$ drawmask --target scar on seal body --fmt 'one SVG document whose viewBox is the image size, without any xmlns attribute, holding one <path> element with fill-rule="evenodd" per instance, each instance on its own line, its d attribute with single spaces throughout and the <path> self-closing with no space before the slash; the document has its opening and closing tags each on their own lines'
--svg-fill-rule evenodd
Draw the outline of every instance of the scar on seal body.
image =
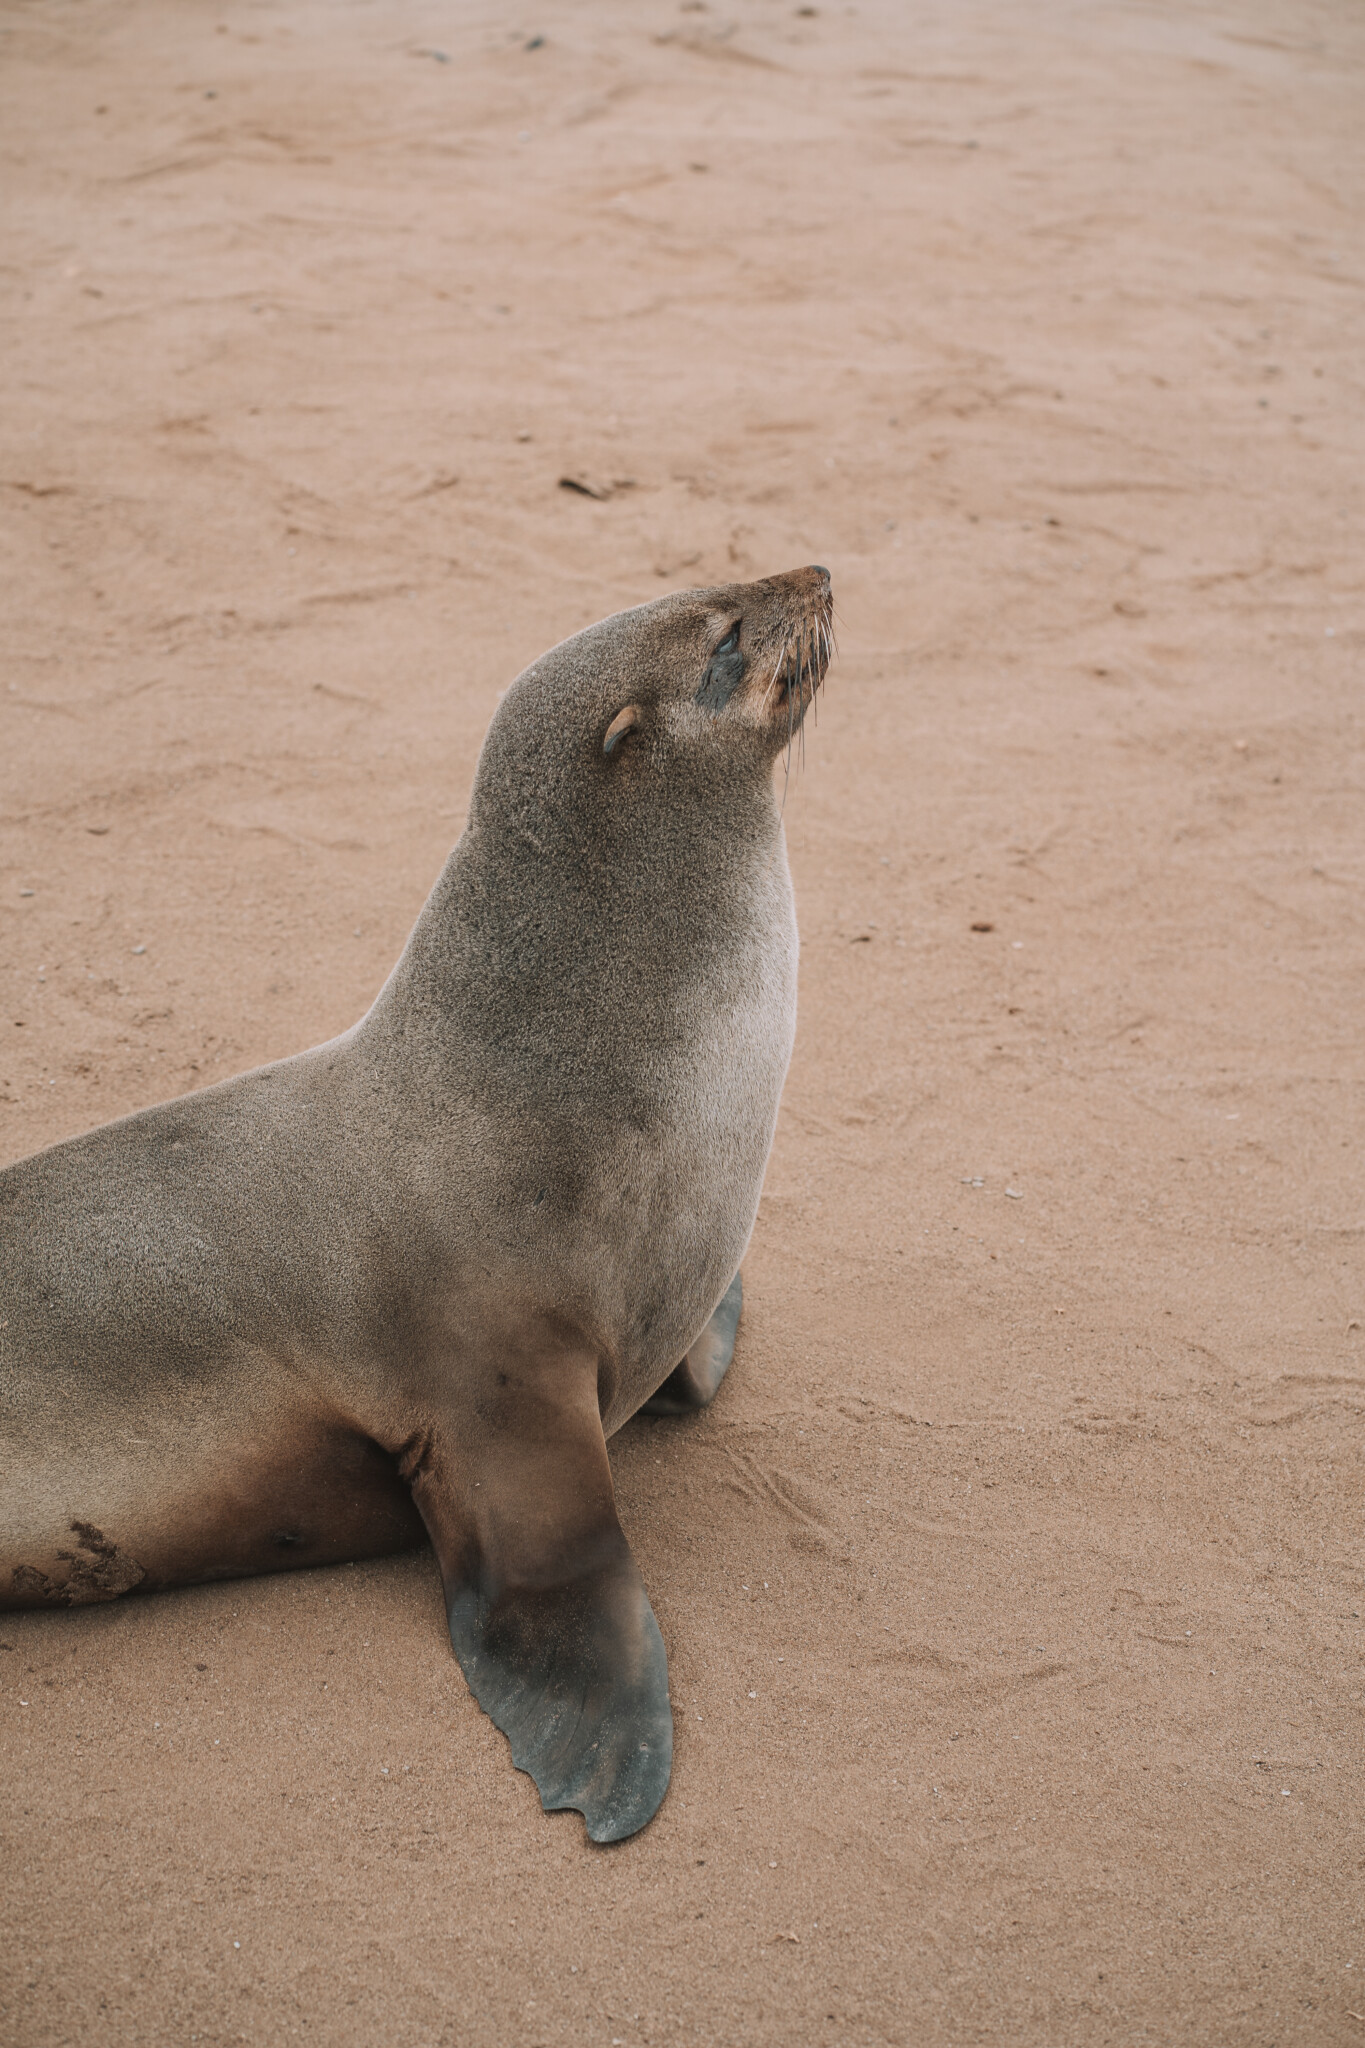
<svg viewBox="0 0 1365 2048">
<path fill-rule="evenodd" d="M 146 1576 L 144 1569 L 136 1560 L 121 1553 L 93 1523 L 72 1519 L 69 1530 L 80 1540 L 77 1551 L 58 1549 L 55 1556 L 72 1567 L 65 1580 L 55 1580 L 35 1567 L 20 1563 L 12 1571 L 14 1591 L 25 1604 L 87 1605 L 110 1601 L 138 1586 Z"/>
</svg>

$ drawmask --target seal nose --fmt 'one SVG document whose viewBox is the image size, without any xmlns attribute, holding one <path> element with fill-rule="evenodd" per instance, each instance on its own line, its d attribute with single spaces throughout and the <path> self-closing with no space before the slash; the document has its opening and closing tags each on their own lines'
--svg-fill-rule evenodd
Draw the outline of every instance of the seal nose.
<svg viewBox="0 0 1365 2048">
<path fill-rule="evenodd" d="M 831 582 L 831 571 L 823 565 L 813 564 L 781 573 L 765 580 L 766 587 L 787 586 L 802 593 L 809 593 L 812 587 L 828 592 Z"/>
</svg>

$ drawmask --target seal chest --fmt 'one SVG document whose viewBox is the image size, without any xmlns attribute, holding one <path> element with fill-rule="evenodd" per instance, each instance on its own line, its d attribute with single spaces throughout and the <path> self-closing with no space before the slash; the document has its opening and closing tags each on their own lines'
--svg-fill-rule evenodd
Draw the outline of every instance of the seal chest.
<svg viewBox="0 0 1365 2048">
<path fill-rule="evenodd" d="M 821 684 L 831 651 L 828 572 L 809 568 L 756 583 L 677 594 L 601 622 L 544 655 L 505 694 L 482 749 L 466 828 L 373 1009 L 339 1040 L 55 1147 L 0 1174 L 0 1419 L 11 1477 L 0 1500 L 0 1602 L 27 1606 L 103 1599 L 183 1581 L 384 1552 L 429 1534 L 442 1570 L 452 1642 L 472 1688 L 551 1807 L 578 1807 L 599 1842 L 632 1834 L 655 1812 L 669 1781 L 672 1735 L 663 1644 L 614 1505 L 605 1438 L 643 1404 L 671 1413 L 709 1400 L 729 1362 L 740 1303 L 738 1267 L 753 1224 L 795 1025 L 796 930 L 773 772 Z"/>
</svg>

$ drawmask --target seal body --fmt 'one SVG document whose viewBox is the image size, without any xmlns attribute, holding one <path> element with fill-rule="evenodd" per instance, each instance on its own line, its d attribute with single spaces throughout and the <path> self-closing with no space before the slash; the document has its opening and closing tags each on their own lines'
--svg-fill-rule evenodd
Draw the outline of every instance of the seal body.
<svg viewBox="0 0 1365 2048">
<path fill-rule="evenodd" d="M 332 1043 L 106 1126 L 0 1173 L 0 1605 L 78 1604 L 183 1582 L 381 1553 L 430 1535 L 441 1563 L 453 1643 L 471 1684 L 552 1806 L 579 1806 L 599 1841 L 635 1831 L 667 1787 L 672 1735 L 662 1643 L 614 1509 L 604 1438 L 653 1397 L 668 1410 L 709 1398 L 733 1343 L 737 1269 L 752 1226 L 794 1033 L 798 938 L 771 767 L 810 703 L 828 661 L 829 576 L 807 569 L 758 584 L 677 594 L 590 627 L 531 666 L 504 696 L 480 756 L 467 827 L 369 1015 Z"/>
</svg>

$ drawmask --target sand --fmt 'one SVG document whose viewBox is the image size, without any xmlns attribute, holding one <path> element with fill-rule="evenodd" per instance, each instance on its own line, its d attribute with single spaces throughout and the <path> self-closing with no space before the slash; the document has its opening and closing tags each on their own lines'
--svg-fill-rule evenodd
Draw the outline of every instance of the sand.
<svg viewBox="0 0 1365 2048">
<path fill-rule="evenodd" d="M 574 1814 L 546 1818 L 451 1660 L 430 1556 L 256 1580 L 65 1614 L 0 1617 L 0 2041 L 46 2043 L 625 2044 L 1312 2044 L 1365 2041 L 1363 969 L 1362 18 L 1345 0 L 958 0 L 846 5 L 548 0 L 521 14 L 416 0 L 42 0 L 0 16 L 4 233 L 0 585 L 0 1150 L 6 1158 L 335 1033 L 368 1005 L 459 829 L 479 740 L 502 687 L 542 648 L 601 614 L 672 588 L 824 561 L 834 572 L 842 651 L 785 806 L 803 937 L 800 1034 L 754 1243 L 737 1362 L 711 1414 L 626 1428 L 612 1445 L 619 1500 L 672 1656 L 678 1762 L 665 1809 L 630 1845 L 594 1851 Z"/>
</svg>

